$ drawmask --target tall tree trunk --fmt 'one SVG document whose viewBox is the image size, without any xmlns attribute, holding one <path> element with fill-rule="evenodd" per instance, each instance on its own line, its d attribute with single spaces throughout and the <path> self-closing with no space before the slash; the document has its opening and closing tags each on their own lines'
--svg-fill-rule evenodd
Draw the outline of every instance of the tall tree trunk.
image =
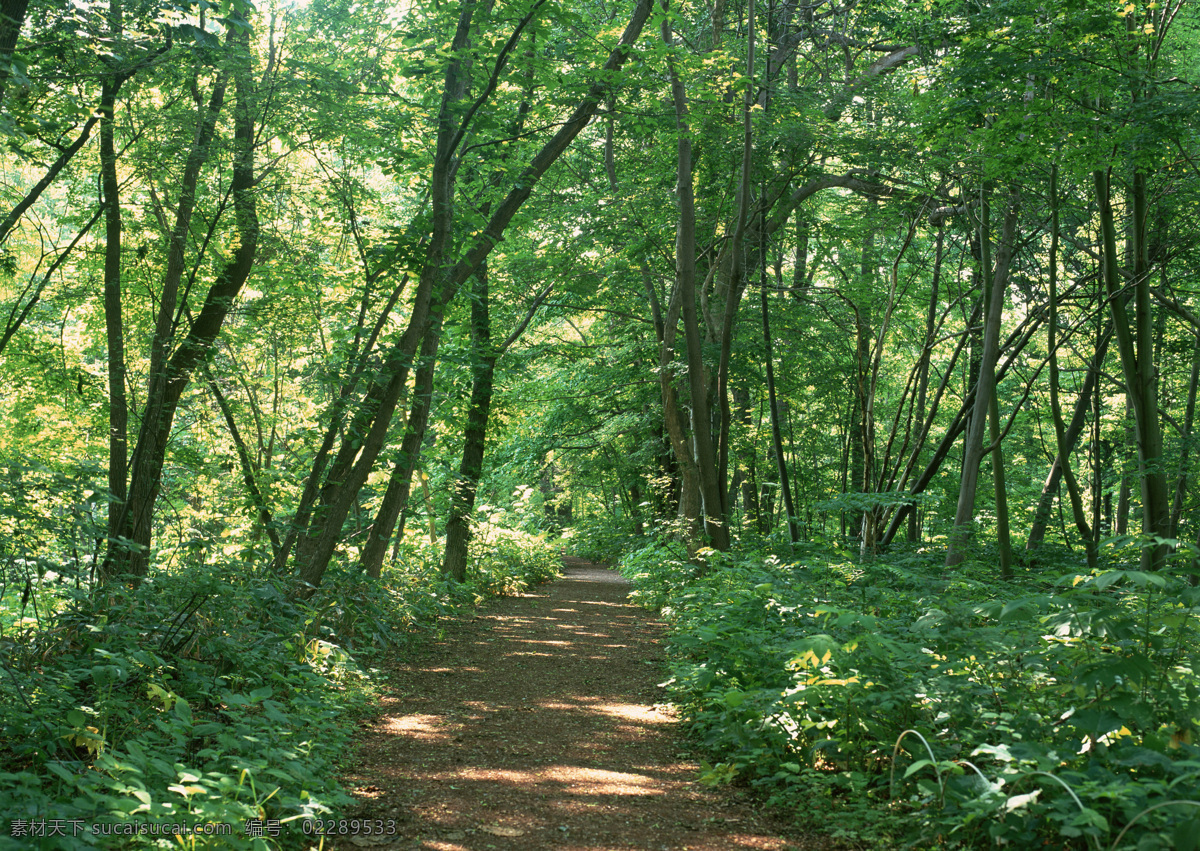
<svg viewBox="0 0 1200 851">
<path fill-rule="evenodd" d="M 1059 445 L 1060 449 L 1064 447 L 1068 453 L 1073 452 L 1087 423 L 1087 413 L 1099 388 L 1099 373 L 1102 368 L 1111 334 L 1111 320 L 1097 340 L 1097 345 L 1075 404 L 1071 420 L 1065 429 Z M 1034 518 L 1025 547 L 1026 551 L 1032 553 L 1041 546 L 1051 517 L 1054 499 L 1062 480 L 1063 470 L 1060 460 L 1060 454 L 1057 450 L 1045 480 L 1034 513 Z M 1095 462 L 1097 471 L 1100 465 Z"/>
<path fill-rule="evenodd" d="M 780 490 L 786 515 L 790 539 L 793 544 L 799 543 L 799 533 L 796 514 L 791 492 L 787 462 L 783 450 L 779 406 L 776 392 L 773 359 L 773 345 L 769 321 L 769 305 L 766 286 L 760 287 L 760 299 L 765 353 L 766 373 L 772 436 L 772 452 L 776 461 Z"/>
<path fill-rule="evenodd" d="M 219 272 L 189 330 L 177 348 L 170 350 L 176 311 L 178 287 L 183 271 L 182 254 L 192 211 L 200 166 L 206 161 L 216 116 L 223 104 L 225 79 L 223 72 L 198 125 L 183 180 L 176 225 L 169 248 L 168 265 L 152 347 L 149 387 L 131 465 L 128 498 L 121 510 L 119 539 L 111 541 L 104 568 L 105 577 L 127 575 L 138 583 L 148 570 L 155 504 L 159 492 L 167 445 L 181 396 L 198 364 L 206 358 L 237 296 L 251 272 L 260 232 L 254 195 L 254 157 L 255 123 L 251 108 L 253 94 L 249 74 L 249 30 L 231 25 L 228 32 L 229 62 L 236 66 L 234 73 L 237 98 L 234 115 L 232 196 L 239 243 L 231 259 Z"/>
<path fill-rule="evenodd" d="M 471 301 L 471 327 L 473 356 L 471 398 L 464 435 L 464 447 L 457 478 L 454 483 L 450 510 L 446 524 L 446 541 L 441 570 L 442 575 L 459 582 L 465 581 L 469 542 L 472 534 L 471 521 L 478 484 L 481 476 L 486 440 L 486 433 L 493 393 L 495 367 L 497 356 L 491 342 L 487 267 L 482 265 L 476 275 L 477 285 Z"/>
<path fill-rule="evenodd" d="M 1093 570 L 1098 567 L 1097 541 L 1087 520 L 1083 506 L 1081 488 L 1071 467 L 1070 458 L 1071 447 L 1067 440 L 1059 391 L 1058 343 L 1057 278 L 1059 236 L 1059 212 L 1057 178 L 1057 165 L 1052 169 L 1050 182 L 1051 228 L 1051 239 L 1048 276 L 1049 294 L 1048 346 L 1051 412 L 1056 437 L 1057 455 L 1056 461 L 1067 487 L 1075 524 L 1084 544 L 1088 566 Z M 1088 395 L 1085 391 L 1080 397 L 1085 400 Z"/>
<path fill-rule="evenodd" d="M 931 351 L 935 342 L 934 335 L 938 304 L 940 279 L 943 257 L 944 227 L 939 225 L 936 238 L 934 266 L 932 275 L 930 299 L 926 317 L 926 325 L 924 341 L 918 367 L 915 417 L 919 427 L 927 419 L 927 393 Z M 910 508 L 907 537 L 910 542 L 920 541 L 919 512 Z M 919 459 L 921 446 L 925 440 L 921 439 L 914 451 L 915 457 Z"/>
<path fill-rule="evenodd" d="M 988 287 L 984 320 L 984 335 L 973 409 L 964 445 L 964 461 L 954 525 L 949 538 L 946 566 L 953 567 L 965 560 L 972 534 L 975 498 L 980 465 L 984 451 L 983 438 L 991 398 L 995 391 L 996 369 L 999 352 L 999 338 L 1003 307 L 1015 245 L 1015 239 L 1018 211 L 1018 195 L 1014 188 L 1008 200 L 1000 246 L 993 274 L 985 260 L 983 268 Z M 985 223 L 981 231 L 981 248 L 986 248 L 989 239 Z M 981 254 L 987 255 L 991 251 L 983 250 Z M 986 223 L 986 212 L 981 218 Z"/>
<path fill-rule="evenodd" d="M 409 499 L 412 479 L 417 465 L 425 436 L 432 404 L 434 376 L 444 313 L 439 311 L 433 317 L 422 341 L 421 360 L 416 372 L 411 405 L 401 446 L 386 490 L 360 556 L 360 565 L 368 576 L 378 579 L 381 574 L 384 556 L 400 516 Z M 404 534 L 402 527 L 397 535 Z"/>
<path fill-rule="evenodd" d="M 1169 538 L 1178 539 L 1179 525 L 1188 486 L 1188 480 L 1190 469 L 1190 453 L 1193 435 L 1198 386 L 1200 386 L 1200 332 L 1194 332 L 1195 337 L 1183 429 L 1181 436 L 1180 456 L 1176 474 L 1176 481 L 1172 506 Z"/>
<path fill-rule="evenodd" d="M 107 375 L 109 403 L 109 446 L 108 487 L 110 495 L 107 530 L 110 542 L 115 541 L 121 533 L 121 514 L 127 498 L 128 450 L 128 403 L 126 393 L 126 374 L 121 274 L 122 222 L 114 131 L 116 83 L 106 79 L 102 88 L 100 111 L 100 148 L 101 180 L 105 209 L 104 300 L 107 350 Z"/>
<path fill-rule="evenodd" d="M 725 515 L 708 402 L 708 383 L 697 309 L 696 268 L 696 229 L 691 135 L 686 94 L 673 57 L 668 57 L 668 64 L 677 135 L 677 166 L 676 199 L 678 214 L 676 236 L 676 288 L 679 294 L 681 319 L 683 324 L 690 394 L 691 454 L 694 462 L 696 482 L 699 488 L 700 510 L 705 534 L 712 546 L 719 551 L 727 551 L 730 546 L 729 530 Z M 671 48 L 674 43 L 669 19 L 663 19 L 663 41 Z"/>
<path fill-rule="evenodd" d="M 1162 439 L 1157 402 L 1157 378 L 1153 355 L 1153 329 L 1148 262 L 1145 242 L 1146 202 L 1145 174 L 1135 170 L 1131 192 L 1134 267 L 1133 286 L 1134 322 L 1130 322 L 1122 296 L 1120 274 L 1117 264 L 1115 219 L 1112 206 L 1110 180 L 1107 172 L 1098 170 L 1093 173 L 1103 239 L 1104 275 L 1129 402 L 1133 415 L 1142 503 L 1142 530 L 1147 539 L 1166 538 L 1169 533 L 1170 513 L 1165 473 L 1162 467 Z M 1167 551 L 1166 546 L 1148 541 L 1142 551 L 1142 568 L 1148 570 L 1160 568 Z"/>
</svg>

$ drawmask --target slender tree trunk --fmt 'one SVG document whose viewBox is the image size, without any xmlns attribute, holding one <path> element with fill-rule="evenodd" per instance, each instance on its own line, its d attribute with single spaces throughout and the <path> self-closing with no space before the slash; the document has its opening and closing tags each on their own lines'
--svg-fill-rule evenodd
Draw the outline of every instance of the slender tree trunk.
<svg viewBox="0 0 1200 851">
<path fill-rule="evenodd" d="M 473 359 L 471 400 L 464 435 L 464 447 L 458 474 L 454 484 L 450 511 L 446 524 L 446 542 L 441 570 L 442 575 L 459 582 L 465 581 L 469 542 L 472 534 L 471 521 L 478 484 L 481 476 L 486 442 L 486 433 L 493 393 L 495 367 L 497 356 L 491 342 L 487 267 L 482 265 L 476 275 L 477 284 L 471 305 L 471 324 Z"/>
<path fill-rule="evenodd" d="M 1070 464 L 1070 454 L 1072 447 L 1067 438 L 1059 392 L 1058 341 L 1058 307 L 1057 278 L 1059 236 L 1059 212 L 1057 178 L 1057 165 L 1052 169 L 1050 182 L 1051 232 L 1048 279 L 1049 291 L 1049 314 L 1048 329 L 1049 375 L 1051 410 L 1056 439 L 1057 453 L 1056 462 L 1066 483 L 1074 520 L 1083 541 L 1089 568 L 1094 569 L 1098 567 L 1097 542 L 1085 514 L 1080 486 Z M 1080 393 L 1081 400 L 1088 398 L 1088 393 Z"/>
<path fill-rule="evenodd" d="M 105 208 L 104 301 L 107 350 L 107 372 L 109 403 L 109 448 L 108 487 L 110 495 L 108 514 L 108 536 L 111 544 L 121 533 L 121 517 L 127 497 L 128 449 L 128 403 L 126 395 L 126 375 L 121 274 L 122 221 L 114 133 L 116 86 L 112 80 L 105 80 L 102 89 L 100 111 L 100 147 L 101 179 Z"/>
<path fill-rule="evenodd" d="M 249 31 L 231 26 L 227 37 L 232 62 L 236 64 L 232 190 L 239 243 L 231 259 L 218 274 L 187 334 L 172 354 L 169 349 L 175 313 L 175 296 L 182 273 L 182 258 L 176 256 L 186 238 L 187 226 L 179 223 L 190 221 L 199 166 L 206 160 L 213 124 L 223 101 L 224 77 L 223 73 L 199 125 L 184 176 L 184 190 L 180 196 L 177 224 L 168 255 L 168 269 L 151 356 L 150 384 L 131 464 L 128 499 L 121 511 L 119 536 L 127 541 L 111 541 L 104 572 L 106 576 L 128 575 L 138 583 L 148 570 L 155 502 L 158 496 L 169 436 L 181 397 L 199 363 L 207 356 L 234 301 L 250 274 L 257 247 L 259 228 L 254 193 L 254 155 L 255 123 L 251 108 L 252 92 L 249 77 Z"/>
<path fill-rule="evenodd" d="M 676 200 L 678 212 L 676 240 L 676 287 L 679 291 L 680 315 L 683 324 L 690 394 L 691 453 L 694 460 L 696 481 L 699 488 L 700 506 L 705 534 L 715 549 L 726 552 L 730 546 L 728 524 L 725 516 L 718 472 L 718 459 L 712 436 L 712 424 L 708 402 L 708 383 L 697 311 L 696 266 L 696 229 L 691 140 L 687 99 L 674 59 L 669 57 L 668 62 L 677 134 L 677 167 Z M 670 49 L 674 43 L 669 18 L 663 21 L 663 39 Z"/>
<path fill-rule="evenodd" d="M 264 495 L 258 485 L 256 477 L 257 472 L 249 450 L 238 427 L 230 405 L 207 364 L 201 364 L 201 371 L 224 419 L 234 445 L 243 479 L 250 499 L 250 503 L 253 513 L 267 535 L 272 547 L 273 555 L 278 553 L 281 544 L 273 519 L 273 515 Z"/>
<path fill-rule="evenodd" d="M 776 461 L 781 493 L 786 514 L 790 539 L 793 544 L 799 543 L 799 533 L 795 508 L 792 500 L 786 456 L 783 451 L 779 407 L 776 391 L 773 361 L 773 346 L 769 321 L 769 305 L 766 286 L 760 288 L 760 300 L 762 317 L 767 381 L 772 437 L 772 450 Z"/>
<path fill-rule="evenodd" d="M 1195 333 L 1192 362 L 1188 387 L 1183 432 L 1181 436 L 1180 457 L 1176 475 L 1176 481 L 1172 505 L 1169 537 L 1177 540 L 1184 501 L 1187 493 L 1190 467 L 1190 453 L 1193 435 L 1198 386 L 1200 386 L 1200 333 Z"/>
<path fill-rule="evenodd" d="M 1013 570 L 1013 553 L 1011 541 L 1010 522 L 1007 498 L 998 403 L 998 394 L 994 391 L 988 408 L 989 430 L 989 438 L 993 446 L 992 453 L 992 460 L 996 507 L 998 544 L 1000 559 L 1000 574 L 1002 579 L 1007 580 L 1012 578 Z"/>
<path fill-rule="evenodd" d="M 932 276 L 930 298 L 926 319 L 925 339 L 918 367 L 916 408 L 915 417 L 919 426 L 925 422 L 927 417 L 927 393 L 931 351 L 935 341 L 934 336 L 938 305 L 940 277 L 943 258 L 944 228 L 939 225 L 936 240 L 934 266 Z M 910 508 L 907 537 L 910 542 L 920 541 L 919 512 Z M 919 459 L 921 446 L 925 440 L 921 439 L 914 451 L 914 456 Z"/>
<path fill-rule="evenodd" d="M 993 275 L 985 260 L 983 267 L 985 278 L 989 278 L 984 319 L 984 337 L 972 414 L 964 445 L 964 461 L 954 525 L 949 538 L 946 566 L 953 567 L 964 561 L 972 534 L 975 498 L 980 464 L 984 452 L 983 437 L 991 398 L 995 391 L 996 373 L 999 351 L 999 338 L 1003 307 L 1015 245 L 1015 238 L 1018 210 L 1018 197 L 1015 189 L 1010 192 L 1002 233 L 1002 240 Z M 981 247 L 987 246 L 988 238 L 986 224 L 981 230 Z"/>
<path fill-rule="evenodd" d="M 392 471 L 388 485 L 360 556 L 360 565 L 369 577 L 380 578 L 384 556 L 402 511 L 408 502 L 412 482 L 425 436 L 432 405 L 434 376 L 444 313 L 439 311 L 433 317 L 422 341 L 421 360 L 416 373 L 410 410 L 400 450 Z"/>
<path fill-rule="evenodd" d="M 1087 423 L 1087 413 L 1094 400 L 1099 384 L 1099 373 L 1102 367 L 1111 335 L 1111 322 L 1098 339 L 1097 346 L 1074 407 L 1071 420 L 1065 429 L 1060 446 L 1065 448 L 1068 453 L 1073 452 Z M 1059 452 L 1056 452 L 1041 491 L 1025 548 L 1027 552 L 1033 553 L 1041 546 L 1052 513 L 1053 503 L 1062 479 L 1063 471 Z"/>
<path fill-rule="evenodd" d="M 1157 402 L 1157 378 L 1153 355 L 1153 321 L 1151 308 L 1149 273 L 1145 242 L 1145 176 L 1140 170 L 1135 172 L 1132 189 L 1134 276 L 1133 284 L 1134 322 L 1130 322 L 1121 293 L 1121 281 L 1116 259 L 1116 234 L 1109 177 L 1105 171 L 1096 170 L 1094 176 L 1104 247 L 1104 277 L 1127 389 L 1127 396 L 1133 415 L 1142 503 L 1142 529 L 1144 536 L 1166 538 L 1169 533 L 1170 504 L 1167 498 L 1166 476 L 1162 466 L 1162 441 Z M 1160 568 L 1167 551 L 1166 545 L 1149 543 L 1142 549 L 1142 568 L 1148 570 Z"/>
<path fill-rule="evenodd" d="M 75 140 L 65 148 L 47 170 L 44 176 L 27 192 L 25 196 L 0 223 L 0 245 L 5 242 L 23 215 L 53 182 L 59 174 L 88 140 L 92 131 L 99 120 L 99 114 L 91 116 L 84 124 Z"/>
</svg>

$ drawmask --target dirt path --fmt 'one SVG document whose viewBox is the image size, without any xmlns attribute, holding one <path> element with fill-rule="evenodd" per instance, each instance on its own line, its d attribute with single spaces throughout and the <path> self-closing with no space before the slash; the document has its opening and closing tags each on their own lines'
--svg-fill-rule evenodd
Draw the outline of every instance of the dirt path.
<svg viewBox="0 0 1200 851">
<path fill-rule="evenodd" d="M 361 847 L 453 851 L 500 849 L 576 851 L 635 848 L 655 851 L 816 848 L 823 846 L 779 837 L 774 826 L 730 789 L 710 790 L 695 782 L 697 767 L 687 756 L 657 683 L 662 677 L 662 628 L 648 613 L 626 603 L 626 584 L 613 570 L 569 560 L 563 578 L 525 596 L 497 601 L 399 665 L 379 718 L 364 731 L 358 767 L 347 779 L 361 803 L 357 818 L 394 820 L 394 835 L 339 840 L 336 849 Z"/>
</svg>

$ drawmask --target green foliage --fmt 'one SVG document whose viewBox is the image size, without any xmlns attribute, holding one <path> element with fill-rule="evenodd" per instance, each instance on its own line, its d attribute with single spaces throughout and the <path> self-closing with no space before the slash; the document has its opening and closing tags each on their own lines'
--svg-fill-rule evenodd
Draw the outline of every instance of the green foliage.
<svg viewBox="0 0 1200 851">
<path fill-rule="evenodd" d="M 608 515 L 595 514 L 581 518 L 575 522 L 566 536 L 566 550 L 567 554 L 592 562 L 603 563 L 612 563 L 617 561 L 623 553 L 643 544 L 645 540 L 633 534 L 626 524 Z"/>
<path fill-rule="evenodd" d="M 488 522 L 478 524 L 471 542 L 466 587 L 477 600 L 487 596 L 506 596 L 519 594 L 533 586 L 550 580 L 559 574 L 561 555 L 558 546 L 544 535 L 532 535 L 524 532 L 506 529 Z"/>
<path fill-rule="evenodd" d="M 40 839 L 45 849 L 177 847 L 176 824 L 219 833 L 184 836 L 186 848 L 307 848 L 302 820 L 334 813 L 350 800 L 335 780 L 350 743 L 353 721 L 375 695 L 371 671 L 360 666 L 378 649 L 399 646 L 447 616 L 490 595 L 517 592 L 557 574 L 558 552 L 549 541 L 489 526 L 475 541 L 472 580 L 459 588 L 439 579 L 436 547 L 405 542 L 401 556 L 377 582 L 341 569 L 330 571 L 317 596 L 298 603 L 287 584 L 235 565 L 190 567 L 173 574 L 156 574 L 133 591 L 116 586 L 91 596 L 64 584 L 39 583 L 40 619 L 24 618 L 20 589 L 3 599 L 4 688 L 0 692 L 0 798 L 7 803 L 0 826 L 0 847 L 19 847 L 52 819 L 65 833 Z M 254 820 L 279 829 L 255 837 L 244 826 Z M 123 832 L 133 825 L 144 832 L 132 836 Z"/>
<path fill-rule="evenodd" d="M 896 555 L 857 566 L 812 548 L 785 561 L 769 551 L 703 552 L 700 566 L 658 543 L 625 556 L 621 569 L 635 583 L 634 599 L 661 611 L 672 627 L 670 690 L 711 759 L 703 776 L 710 782 L 746 781 L 767 791 L 774 802 L 821 814 L 821 823 L 864 841 L 970 846 L 1002 843 L 1017 847 L 1192 847 L 1179 838 L 1195 835 L 1200 786 L 1200 750 L 1194 742 L 1200 720 L 1200 690 L 1196 686 L 1199 590 L 1189 582 L 1190 568 L 1153 574 L 1127 569 L 1119 554 L 1136 564 L 1136 551 L 1109 549 L 1109 567 L 1093 573 L 1048 574 L 1030 588 L 945 574 L 938 560 L 921 553 Z M 834 819 L 812 799 L 823 798 L 846 817 Z M 975 564 L 977 577 L 991 569 Z"/>
</svg>

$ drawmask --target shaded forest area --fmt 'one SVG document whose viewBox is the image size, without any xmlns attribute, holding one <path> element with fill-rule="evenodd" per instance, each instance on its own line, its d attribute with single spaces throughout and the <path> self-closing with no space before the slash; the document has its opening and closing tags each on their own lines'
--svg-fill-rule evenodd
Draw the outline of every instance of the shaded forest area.
<svg viewBox="0 0 1200 851">
<path fill-rule="evenodd" d="M 335 816 L 349 801 L 335 778 L 354 719 L 377 695 L 376 659 L 492 594 L 513 593 L 555 574 L 561 552 L 620 562 L 642 600 L 673 626 L 671 694 L 709 755 L 705 781 L 747 783 L 853 844 L 1193 849 L 1200 845 L 1199 500 L 1193 468 L 1200 364 L 1200 12 L 1186 0 L 1044 4 L 1020 0 L 614 2 L 363 0 L 3 0 L 0 18 L 0 565 L 0 801 L 0 847 L 175 846 L 164 826 L 238 824 L 234 836 L 188 835 L 189 847 L 299 847 L 309 820 Z M 158 827 L 135 838 L 113 836 L 123 823 Z M 47 820 L 90 826 L 53 835 Z"/>
</svg>

